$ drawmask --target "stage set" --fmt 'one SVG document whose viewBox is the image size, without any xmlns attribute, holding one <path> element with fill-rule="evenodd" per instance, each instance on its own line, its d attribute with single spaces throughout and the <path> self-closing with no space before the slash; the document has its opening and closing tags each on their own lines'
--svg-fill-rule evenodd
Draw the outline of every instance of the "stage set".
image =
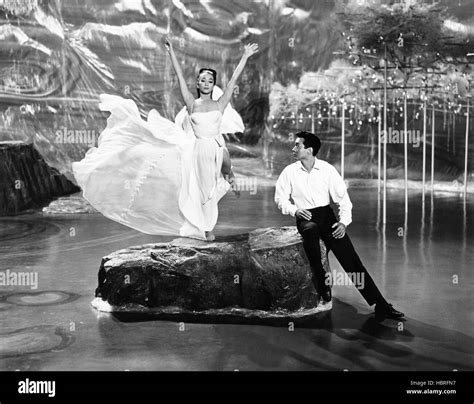
<svg viewBox="0 0 474 404">
<path fill-rule="evenodd" d="M 471 0 L 410 1 L 367 0 L 289 1 L 189 0 L 91 1 L 4 0 L 0 2 L 0 371 L 123 370 L 290 371 L 474 371 L 473 271 L 473 121 L 474 4 Z M 232 90 L 231 110 L 223 114 L 222 136 L 230 155 L 235 181 L 220 202 L 214 242 L 183 237 L 178 234 L 146 234 L 127 222 L 138 200 L 158 204 L 161 194 L 145 182 L 158 163 L 150 163 L 136 183 L 125 181 L 123 191 L 132 201 L 112 220 L 106 206 L 96 203 L 94 197 L 102 192 L 111 205 L 123 196 L 97 186 L 86 198 L 72 166 L 114 139 L 102 137 L 110 113 L 98 107 L 100 94 L 113 94 L 119 113 L 136 104 L 136 116 L 108 120 L 119 128 L 148 118 L 150 133 L 171 123 L 184 106 L 178 80 L 165 43 L 168 37 L 190 89 L 194 91 L 199 68 L 216 69 L 215 82 L 224 92 L 248 42 L 258 44 Z M 403 319 L 380 319 L 359 293 L 361 279 L 348 277 L 333 254 L 321 243 L 323 267 L 332 277 L 332 308 L 320 311 L 311 279 L 311 270 L 292 216 L 282 214 L 275 202 L 275 184 L 283 169 L 294 162 L 292 152 L 299 130 L 317 134 L 322 144 L 317 157 L 333 165 L 343 178 L 352 202 L 352 223 L 346 228 L 355 249 L 386 300 L 406 315 Z M 147 153 L 139 139 L 109 158 L 121 158 L 122 153 Z M 100 174 L 112 179 L 136 168 L 117 165 L 117 171 Z"/>
</svg>

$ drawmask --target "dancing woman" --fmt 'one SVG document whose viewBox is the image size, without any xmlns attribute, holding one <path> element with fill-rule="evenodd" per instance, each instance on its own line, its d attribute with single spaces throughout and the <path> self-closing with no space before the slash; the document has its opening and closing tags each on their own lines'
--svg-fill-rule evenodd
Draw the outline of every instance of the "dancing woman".
<svg viewBox="0 0 474 404">
<path fill-rule="evenodd" d="M 89 150 L 83 160 L 72 164 L 73 173 L 87 200 L 106 217 L 147 234 L 191 237 L 210 240 L 214 239 L 212 231 L 217 221 L 218 212 L 217 203 L 230 187 L 221 172 L 229 176 L 230 183 L 233 175 L 223 139 L 219 130 L 224 109 L 229 102 L 236 82 L 242 71 L 248 58 L 258 50 L 257 44 L 247 45 L 241 60 L 222 96 L 214 102 L 211 97 L 216 78 L 209 68 L 200 72 L 197 84 L 198 100 L 194 98 L 187 88 L 170 41 L 166 40 L 166 45 L 178 77 L 182 95 L 189 113 L 193 133 L 189 134 L 179 125 L 163 117 L 154 109 L 150 111 L 146 121 L 141 118 L 138 108 L 133 100 L 101 93 L 99 109 L 111 112 L 107 120 L 107 126 L 100 136 L 97 147 Z"/>
<path fill-rule="evenodd" d="M 249 57 L 258 52 L 258 44 L 249 44 L 245 46 L 243 55 L 221 97 L 217 100 L 212 100 L 212 94 L 216 81 L 217 75 L 216 71 L 210 68 L 204 68 L 200 69 L 197 79 L 196 85 L 198 97 L 196 99 L 188 88 L 182 70 L 175 53 L 171 41 L 167 38 L 165 44 L 171 59 L 172 64 L 178 79 L 180 91 L 188 112 L 196 139 L 195 146 L 194 161 L 197 179 L 199 186 L 200 199 L 206 224 L 205 233 L 208 240 L 215 239 L 212 231 L 217 220 L 219 194 L 217 190 L 221 170 L 231 184 L 234 180 L 234 175 L 231 167 L 230 158 L 219 130 L 224 110 L 230 101 L 237 81 L 243 70 Z"/>
</svg>

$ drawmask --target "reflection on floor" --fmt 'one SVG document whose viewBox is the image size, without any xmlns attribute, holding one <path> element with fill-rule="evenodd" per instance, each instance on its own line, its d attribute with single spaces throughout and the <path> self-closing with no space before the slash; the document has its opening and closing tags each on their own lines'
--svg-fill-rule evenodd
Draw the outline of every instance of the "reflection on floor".
<svg viewBox="0 0 474 404">
<path fill-rule="evenodd" d="M 350 193 L 354 204 L 354 222 L 348 231 L 364 263 L 387 298 L 398 309 L 408 314 L 406 323 L 387 320 L 381 323 L 375 321 L 371 311 L 354 286 L 335 286 L 333 311 L 329 315 L 303 328 L 237 325 L 185 324 L 162 321 L 124 322 L 110 314 L 98 313 L 90 305 L 97 282 L 97 273 L 102 256 L 123 247 L 171 239 L 141 234 L 95 214 L 44 216 L 38 213 L 0 219 L 0 271 L 8 275 L 0 288 L 0 370 L 9 370 L 365 370 L 474 370 L 473 274 L 471 269 L 473 234 L 472 216 L 474 204 L 455 195 L 428 195 L 423 208 L 420 194 L 410 196 L 409 217 L 404 216 L 403 196 L 394 191 L 389 192 L 387 225 L 380 226 L 380 208 L 375 189 L 351 189 Z M 221 202 L 217 236 L 242 233 L 260 227 L 293 225 L 293 219 L 280 214 L 274 205 L 272 187 L 259 187 L 257 192 L 245 193 L 238 200 L 231 193 Z M 331 267 L 340 272 L 340 266 L 331 255 Z"/>
</svg>

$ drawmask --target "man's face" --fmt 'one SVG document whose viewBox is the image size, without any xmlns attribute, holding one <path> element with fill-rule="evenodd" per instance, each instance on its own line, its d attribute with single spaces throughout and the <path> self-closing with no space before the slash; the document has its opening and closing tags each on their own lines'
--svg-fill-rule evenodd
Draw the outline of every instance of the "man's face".
<svg viewBox="0 0 474 404">
<path fill-rule="evenodd" d="M 303 143 L 304 139 L 297 137 L 295 143 L 295 145 L 292 150 L 294 159 L 296 160 L 300 160 L 312 155 L 312 150 L 311 148 L 305 149 Z"/>
</svg>

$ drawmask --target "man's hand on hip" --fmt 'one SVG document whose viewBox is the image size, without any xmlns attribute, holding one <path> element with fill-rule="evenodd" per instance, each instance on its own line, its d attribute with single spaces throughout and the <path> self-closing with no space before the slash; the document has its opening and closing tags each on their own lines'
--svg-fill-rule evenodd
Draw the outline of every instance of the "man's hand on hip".
<svg viewBox="0 0 474 404">
<path fill-rule="evenodd" d="M 344 237 L 346 231 L 346 227 L 343 223 L 339 222 L 333 224 L 332 228 L 335 229 L 332 233 L 332 236 L 337 239 Z"/>
<path fill-rule="evenodd" d="M 311 212 L 309 210 L 303 209 L 299 209 L 295 212 L 295 216 L 298 218 L 306 220 L 311 220 L 312 216 Z"/>
</svg>

